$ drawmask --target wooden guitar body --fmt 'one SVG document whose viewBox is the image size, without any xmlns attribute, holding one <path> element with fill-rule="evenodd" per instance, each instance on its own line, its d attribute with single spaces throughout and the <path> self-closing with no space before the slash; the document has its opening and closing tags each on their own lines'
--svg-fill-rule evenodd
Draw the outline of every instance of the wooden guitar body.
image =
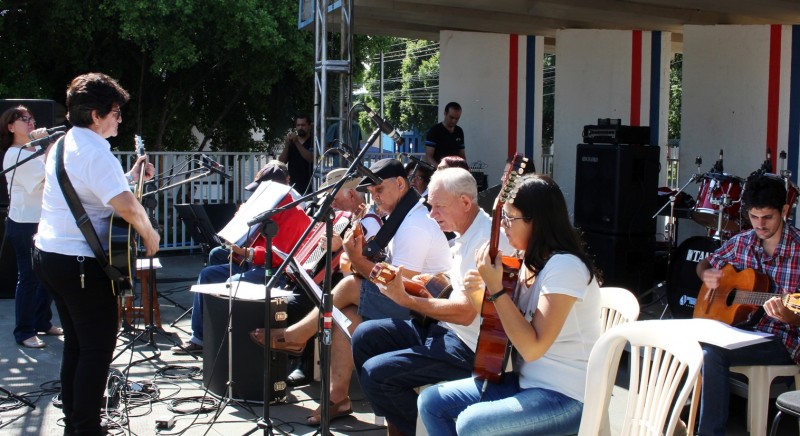
<svg viewBox="0 0 800 436">
<path fill-rule="evenodd" d="M 476 349 L 476 353 L 473 372 L 481 378 L 495 383 L 499 382 L 504 371 L 511 347 L 499 316 L 494 305 L 483 303 L 481 313 L 481 331 Z M 506 293 L 513 299 L 517 298 L 515 292 L 518 280 L 518 276 L 521 265 L 521 259 L 503 256 L 503 289 L 512 289 Z"/>
<path fill-rule="evenodd" d="M 481 310 L 481 319 L 480 330 L 474 359 L 473 374 L 477 379 L 494 382 L 499 382 L 505 368 L 508 357 L 510 353 L 511 345 L 493 302 L 487 300 L 489 292 L 485 292 Z M 514 199 L 518 179 L 525 171 L 528 164 L 528 159 L 518 153 L 510 159 L 504 171 L 502 188 L 493 208 L 491 232 L 489 244 L 489 255 L 493 260 L 498 253 L 502 208 L 505 203 Z M 503 268 L 502 289 L 514 300 L 519 271 L 522 265 L 521 259 L 503 256 L 502 260 Z"/>
<path fill-rule="evenodd" d="M 702 286 L 695 305 L 693 317 L 718 320 L 732 325 L 746 320 L 748 315 L 776 294 L 765 293 L 769 290 L 769 279 L 766 275 L 751 269 L 746 269 L 738 272 L 729 264 L 722 268 L 723 274 L 719 287 L 711 291 L 704 285 Z"/>
<path fill-rule="evenodd" d="M 415 277 L 420 281 L 410 279 L 406 277 L 402 278 L 404 288 L 407 294 L 423 298 L 448 298 L 452 290 L 449 278 L 443 273 L 437 273 L 432 275 L 426 274 Z M 385 285 L 396 278 L 396 271 L 387 264 L 383 262 L 379 262 L 373 268 L 368 279 L 373 283 Z M 426 326 L 437 320 L 417 312 L 413 311 L 411 313 L 412 319 Z"/>
</svg>

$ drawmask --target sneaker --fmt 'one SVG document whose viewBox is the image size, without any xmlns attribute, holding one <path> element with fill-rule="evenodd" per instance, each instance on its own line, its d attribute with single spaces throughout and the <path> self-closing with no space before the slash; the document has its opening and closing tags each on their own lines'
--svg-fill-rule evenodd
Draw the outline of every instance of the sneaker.
<svg viewBox="0 0 800 436">
<path fill-rule="evenodd" d="M 46 346 L 46 343 L 36 336 L 33 336 L 21 342 L 20 344 L 25 347 L 30 348 L 42 348 Z"/>
<path fill-rule="evenodd" d="M 299 367 L 289 374 L 287 378 L 287 385 L 292 386 L 298 386 L 302 385 L 307 384 L 307 379 L 305 373 Z"/>
<path fill-rule="evenodd" d="M 173 346 L 170 350 L 176 355 L 198 354 L 202 354 L 203 350 L 203 346 L 198 344 L 188 341 L 178 346 Z"/>
</svg>

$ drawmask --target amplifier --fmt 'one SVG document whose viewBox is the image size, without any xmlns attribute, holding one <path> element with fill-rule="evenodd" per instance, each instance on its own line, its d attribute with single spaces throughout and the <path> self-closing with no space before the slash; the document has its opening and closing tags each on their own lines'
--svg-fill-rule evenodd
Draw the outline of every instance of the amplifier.
<svg viewBox="0 0 800 436">
<path fill-rule="evenodd" d="M 599 120 L 598 125 L 588 125 L 584 126 L 582 135 L 584 143 L 593 144 L 609 144 L 646 145 L 650 144 L 650 126 L 627 126 L 614 123 L 599 123 L 604 120 Z"/>
<path fill-rule="evenodd" d="M 232 335 L 232 400 L 263 403 L 263 349 L 250 340 L 249 333 L 253 329 L 264 326 L 264 301 L 251 301 L 234 299 L 232 307 L 233 313 L 229 319 L 229 303 L 227 297 L 212 295 L 204 295 L 204 339 L 203 362 L 203 383 L 211 393 L 223 398 L 227 394 L 228 362 L 227 324 L 230 318 Z M 285 402 L 287 397 L 288 355 L 284 353 L 271 352 L 270 357 L 270 404 Z M 271 328 L 285 328 L 287 324 L 287 299 L 283 297 L 271 299 L 271 313 L 273 317 L 269 324 Z"/>
<path fill-rule="evenodd" d="M 470 172 L 476 180 L 477 188 L 478 192 L 482 192 L 488 188 L 488 178 L 484 171 L 471 169 Z"/>
</svg>

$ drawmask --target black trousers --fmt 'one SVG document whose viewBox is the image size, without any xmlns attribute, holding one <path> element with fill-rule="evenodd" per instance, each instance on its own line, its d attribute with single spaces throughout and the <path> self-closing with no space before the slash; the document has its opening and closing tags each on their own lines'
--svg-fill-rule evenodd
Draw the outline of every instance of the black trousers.
<svg viewBox="0 0 800 436">
<path fill-rule="evenodd" d="M 33 268 L 54 299 L 64 332 L 64 347 L 60 376 L 65 428 L 64 434 L 75 435 L 102 435 L 100 415 L 108 373 L 115 346 L 118 326 L 118 299 L 113 295 L 110 281 L 94 258 L 70 256 L 46 252 L 34 249 Z M 84 282 L 81 287 L 80 272 L 80 260 L 83 260 Z"/>
</svg>

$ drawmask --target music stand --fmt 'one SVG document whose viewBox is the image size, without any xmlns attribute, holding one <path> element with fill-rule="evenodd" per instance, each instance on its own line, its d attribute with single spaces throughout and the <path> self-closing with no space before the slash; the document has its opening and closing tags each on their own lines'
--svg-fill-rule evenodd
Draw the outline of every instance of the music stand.
<svg viewBox="0 0 800 436">
<path fill-rule="evenodd" d="M 184 223 L 190 231 L 191 237 L 194 241 L 200 244 L 203 255 L 203 267 L 207 266 L 211 249 L 223 244 L 217 234 L 202 204 L 176 204 L 174 207 L 179 217 Z M 192 307 L 186 308 L 171 300 L 168 300 L 185 311 L 171 323 L 169 327 L 174 327 L 182 319 L 192 312 Z"/>
<path fill-rule="evenodd" d="M 199 204 L 176 204 L 174 207 L 179 217 L 189 229 L 193 240 L 200 244 L 202 250 L 204 255 L 204 266 L 206 265 L 209 254 L 212 248 L 220 246 L 221 242 L 203 206 Z"/>
</svg>

